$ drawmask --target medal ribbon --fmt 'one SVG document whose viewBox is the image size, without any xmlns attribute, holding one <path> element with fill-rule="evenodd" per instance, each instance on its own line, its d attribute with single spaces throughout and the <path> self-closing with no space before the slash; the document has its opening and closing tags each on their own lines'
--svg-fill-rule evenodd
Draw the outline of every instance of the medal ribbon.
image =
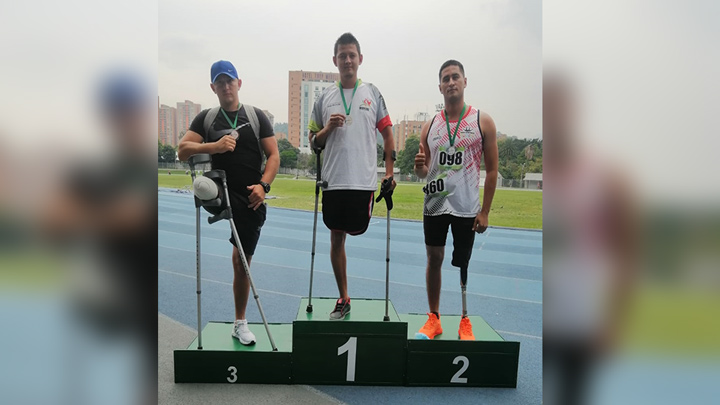
<svg viewBox="0 0 720 405">
<path fill-rule="evenodd" d="M 341 95 L 346 114 L 346 115 L 350 115 L 350 111 L 355 92 L 357 88 L 359 83 L 359 79 L 357 79 L 355 84 L 351 98 L 350 104 L 350 108 L 346 103 L 346 101 L 344 95 L 344 90 L 343 90 L 341 82 L 338 82 L 338 85 L 341 91 Z"/>
<path fill-rule="evenodd" d="M 234 123 L 231 123 L 230 119 L 229 118 L 225 112 L 223 108 L 221 108 L 221 110 L 228 123 L 229 124 L 233 127 L 231 128 L 234 129 L 237 127 L 237 122 L 239 114 L 239 107 L 237 112 Z"/>
<path fill-rule="evenodd" d="M 453 133 L 451 137 L 451 132 L 449 123 L 449 119 L 447 111 L 445 109 L 445 115 L 448 134 L 450 146 L 454 146 L 454 144 L 458 129 L 462 121 L 464 113 L 466 108 L 466 104 L 464 104 L 459 117 L 457 125 L 455 129 L 454 134 Z"/>
</svg>

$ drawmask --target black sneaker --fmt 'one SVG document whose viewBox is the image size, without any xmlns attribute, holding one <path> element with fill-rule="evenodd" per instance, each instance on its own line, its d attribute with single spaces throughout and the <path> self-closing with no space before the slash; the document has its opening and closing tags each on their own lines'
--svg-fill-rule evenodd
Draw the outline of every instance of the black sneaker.
<svg viewBox="0 0 720 405">
<path fill-rule="evenodd" d="M 340 320 L 344 319 L 347 313 L 348 314 L 351 308 L 350 303 L 350 299 L 344 300 L 342 298 L 337 300 L 335 308 L 329 315 L 330 320 Z"/>
</svg>

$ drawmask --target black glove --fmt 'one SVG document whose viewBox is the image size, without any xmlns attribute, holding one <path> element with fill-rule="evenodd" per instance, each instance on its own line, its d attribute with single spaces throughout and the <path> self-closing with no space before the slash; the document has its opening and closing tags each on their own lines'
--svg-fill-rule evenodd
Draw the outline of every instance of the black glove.
<svg viewBox="0 0 720 405">
<path fill-rule="evenodd" d="M 393 206 L 392 197 L 393 192 L 392 185 L 393 178 L 392 176 L 387 179 L 383 180 L 380 192 L 375 202 L 378 203 L 384 198 L 386 203 L 386 206 L 388 211 L 392 210 Z"/>
</svg>

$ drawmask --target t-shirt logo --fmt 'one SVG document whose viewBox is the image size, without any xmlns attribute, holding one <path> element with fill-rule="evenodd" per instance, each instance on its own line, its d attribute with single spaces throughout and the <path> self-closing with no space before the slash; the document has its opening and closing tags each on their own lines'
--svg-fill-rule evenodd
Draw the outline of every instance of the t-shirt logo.
<svg viewBox="0 0 720 405">
<path fill-rule="evenodd" d="M 362 103 L 363 104 L 359 106 L 359 109 L 364 110 L 368 110 L 369 112 L 371 105 L 371 100 L 365 98 Z"/>
</svg>

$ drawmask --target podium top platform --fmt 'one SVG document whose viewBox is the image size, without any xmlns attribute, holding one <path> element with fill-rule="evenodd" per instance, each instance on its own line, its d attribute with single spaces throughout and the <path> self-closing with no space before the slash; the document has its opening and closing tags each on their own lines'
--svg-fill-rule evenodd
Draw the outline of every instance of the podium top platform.
<svg viewBox="0 0 720 405">
<path fill-rule="evenodd" d="M 505 341 L 481 316 L 469 315 L 472 326 L 475 341 Z M 458 332 L 461 315 L 441 314 L 440 319 L 443 329 L 443 333 L 435 337 L 432 341 L 459 341 Z M 408 323 L 408 339 L 415 340 L 415 334 L 424 325 L 428 318 L 427 314 L 401 314 L 400 319 Z"/>
<path fill-rule="evenodd" d="M 233 322 L 228 322 L 210 321 L 204 328 L 202 332 L 203 344 L 203 350 L 208 351 L 233 351 L 256 352 L 271 352 L 272 348 L 263 323 L 252 323 L 248 325 L 256 337 L 256 345 L 246 346 L 240 343 L 239 340 L 232 337 Z M 269 328 L 279 352 L 292 352 L 292 324 L 284 324 L 270 323 Z M 188 350 L 197 350 L 198 339 L 196 337 L 193 342 L 189 345 Z"/>
<path fill-rule="evenodd" d="M 382 322 L 385 315 L 385 299 L 379 299 L 351 298 L 351 310 L 342 321 L 330 320 L 329 315 L 334 309 L 337 298 L 320 297 L 312 299 L 313 309 L 313 313 L 307 313 L 308 297 L 301 298 L 300 306 L 296 320 L 299 321 L 315 321 L 342 322 L 350 321 L 359 322 Z M 388 313 L 391 322 L 402 322 L 391 301 L 389 302 Z"/>
</svg>

